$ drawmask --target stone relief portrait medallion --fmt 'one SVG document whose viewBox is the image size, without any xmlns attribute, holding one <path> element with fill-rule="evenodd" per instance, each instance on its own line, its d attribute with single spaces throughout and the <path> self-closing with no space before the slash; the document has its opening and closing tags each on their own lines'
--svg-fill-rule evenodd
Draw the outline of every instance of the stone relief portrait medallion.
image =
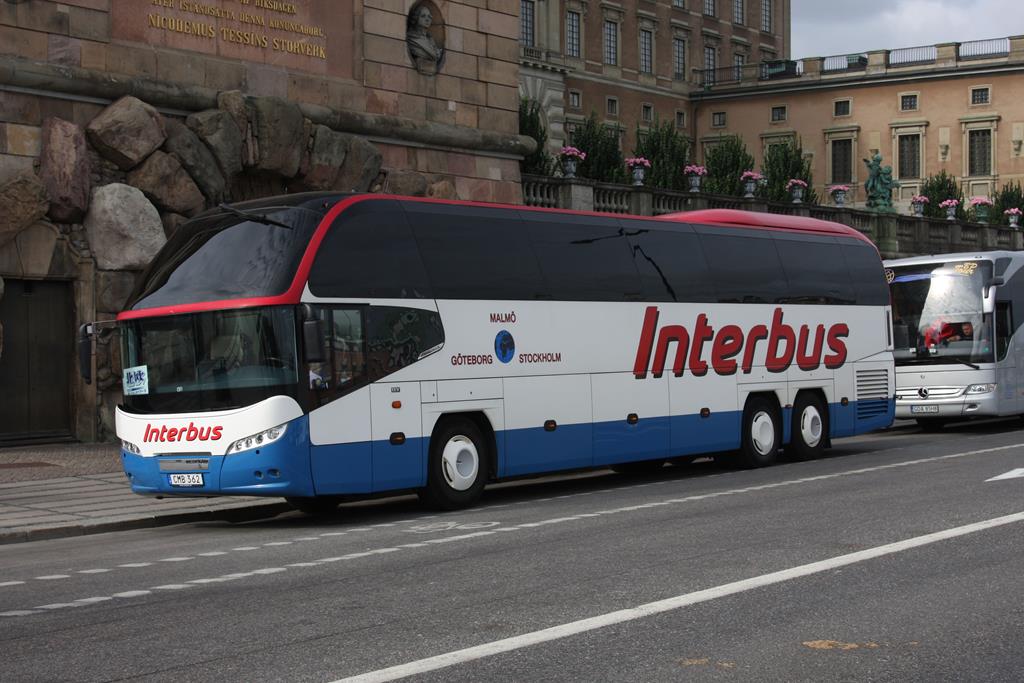
<svg viewBox="0 0 1024 683">
<path fill-rule="evenodd" d="M 436 75 L 440 70 L 445 57 L 444 42 L 444 28 L 439 10 L 430 1 L 416 3 L 411 9 L 407 18 L 406 42 L 410 57 L 418 72 L 425 75 Z"/>
</svg>

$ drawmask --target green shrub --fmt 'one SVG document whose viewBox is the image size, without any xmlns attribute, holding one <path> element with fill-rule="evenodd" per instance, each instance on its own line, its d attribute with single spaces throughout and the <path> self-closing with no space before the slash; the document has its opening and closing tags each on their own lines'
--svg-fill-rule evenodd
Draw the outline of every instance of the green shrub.
<svg viewBox="0 0 1024 683">
<path fill-rule="evenodd" d="M 533 138 L 537 143 L 537 149 L 525 158 L 520 164 L 522 173 L 540 175 L 549 175 L 553 168 L 553 158 L 546 152 L 547 138 L 547 132 L 542 122 L 540 106 L 538 102 L 522 97 L 519 107 L 519 134 Z"/>
<path fill-rule="evenodd" d="M 799 179 L 808 183 L 804 193 L 804 202 L 808 204 L 817 204 L 818 198 L 813 186 L 813 177 L 810 161 L 805 157 L 799 140 L 790 140 L 783 144 L 774 144 L 769 146 L 761 171 L 766 178 L 766 182 L 757 195 L 771 201 L 786 202 L 791 201 L 791 193 L 785 188 L 790 179 Z"/>
<path fill-rule="evenodd" d="M 959 220 L 966 220 L 966 208 L 964 204 L 964 195 L 957 180 L 943 170 L 938 174 L 927 177 L 922 184 L 919 194 L 928 197 L 929 201 L 923 208 L 924 216 L 934 218 L 945 218 L 947 212 L 938 205 L 946 199 L 957 199 L 960 203 L 957 209 L 956 215 Z"/>
<path fill-rule="evenodd" d="M 747 150 L 741 137 L 735 135 L 723 136 L 707 150 L 705 163 L 708 173 L 703 182 L 703 188 L 707 193 L 740 196 L 744 195 L 743 186 L 740 177 L 744 171 L 752 170 L 754 166 L 754 160 Z"/>
<path fill-rule="evenodd" d="M 1003 184 L 1001 190 L 997 191 L 992 198 L 994 203 L 993 211 L 991 215 L 991 222 L 1005 225 L 1009 225 L 1009 217 L 1003 214 L 1005 210 L 1016 207 L 1024 211 L 1024 190 L 1019 182 Z"/>
<path fill-rule="evenodd" d="M 689 183 L 683 173 L 683 169 L 688 162 L 689 154 L 689 145 L 687 140 L 678 130 L 673 122 L 656 123 L 642 138 L 639 124 L 637 130 L 637 143 L 632 156 L 647 158 L 651 163 L 651 168 L 646 172 L 645 185 L 649 187 L 677 190 L 685 190 Z"/>
<path fill-rule="evenodd" d="M 626 176 L 623 157 L 619 144 L 619 132 L 606 126 L 598 120 L 596 113 L 592 113 L 583 125 L 577 128 L 573 137 L 573 146 L 586 153 L 587 157 L 577 168 L 577 176 L 605 182 L 625 182 Z"/>
</svg>

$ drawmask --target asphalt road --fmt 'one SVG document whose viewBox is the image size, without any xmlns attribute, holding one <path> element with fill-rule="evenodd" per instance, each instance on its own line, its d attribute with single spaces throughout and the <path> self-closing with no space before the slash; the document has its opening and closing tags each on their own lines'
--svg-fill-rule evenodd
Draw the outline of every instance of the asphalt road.
<svg viewBox="0 0 1024 683">
<path fill-rule="evenodd" d="M 1024 477 L 985 481 L 1024 466 L 1024 430 L 1007 421 L 956 427 L 936 435 L 906 429 L 840 441 L 825 459 L 738 472 L 706 460 L 636 479 L 603 471 L 490 488 L 477 509 L 432 515 L 410 497 L 351 505 L 331 519 L 307 518 L 297 513 L 250 524 L 207 523 L 0 546 L 0 681 L 333 681 L 367 673 L 361 680 L 468 681 L 675 681 L 679 680 L 838 681 L 1009 681 L 1024 677 Z"/>
</svg>

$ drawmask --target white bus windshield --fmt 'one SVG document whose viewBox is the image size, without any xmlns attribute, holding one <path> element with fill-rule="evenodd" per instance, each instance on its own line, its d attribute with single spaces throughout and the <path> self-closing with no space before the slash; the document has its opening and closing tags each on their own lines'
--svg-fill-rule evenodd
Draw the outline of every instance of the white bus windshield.
<svg viewBox="0 0 1024 683">
<path fill-rule="evenodd" d="M 985 283 L 991 279 L 992 266 L 990 262 L 974 260 L 902 266 L 888 269 L 892 304 L 895 358 L 897 364 L 977 363 L 994 361 L 992 316 L 983 311 L 983 295 Z"/>
</svg>

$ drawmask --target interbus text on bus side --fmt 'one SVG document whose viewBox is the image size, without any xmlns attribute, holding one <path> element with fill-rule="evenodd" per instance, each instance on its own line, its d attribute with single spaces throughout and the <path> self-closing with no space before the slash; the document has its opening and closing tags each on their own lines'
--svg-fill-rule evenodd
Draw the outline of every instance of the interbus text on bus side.
<svg viewBox="0 0 1024 683">
<path fill-rule="evenodd" d="M 825 325 L 801 325 L 798 330 L 783 321 L 783 309 L 775 308 L 770 326 L 758 323 L 745 332 L 740 326 L 731 323 L 715 330 L 706 314 L 699 314 L 691 330 L 681 325 L 665 325 L 658 331 L 659 310 L 655 305 L 646 309 L 634 366 L 634 374 L 637 379 L 645 378 L 649 370 L 656 379 L 664 373 L 670 345 L 675 343 L 675 354 L 671 368 L 674 376 L 682 376 L 685 366 L 696 377 L 705 376 L 711 368 L 717 375 L 734 375 L 739 369 L 745 374 L 751 373 L 758 344 L 764 342 L 766 350 L 765 368 L 772 373 L 784 373 L 795 361 L 800 370 L 813 371 L 824 364 L 825 368 L 834 369 L 841 367 L 847 359 L 847 348 L 844 339 L 849 336 L 849 326 L 843 323 L 834 324 L 826 330 Z M 710 364 L 704 357 L 705 346 L 710 342 Z M 822 355 L 827 344 L 829 353 Z"/>
<path fill-rule="evenodd" d="M 206 427 L 197 427 L 191 422 L 186 426 L 174 427 L 146 425 L 143 442 L 156 442 L 205 441 L 209 440 L 216 441 L 222 437 L 222 426 Z"/>
</svg>

